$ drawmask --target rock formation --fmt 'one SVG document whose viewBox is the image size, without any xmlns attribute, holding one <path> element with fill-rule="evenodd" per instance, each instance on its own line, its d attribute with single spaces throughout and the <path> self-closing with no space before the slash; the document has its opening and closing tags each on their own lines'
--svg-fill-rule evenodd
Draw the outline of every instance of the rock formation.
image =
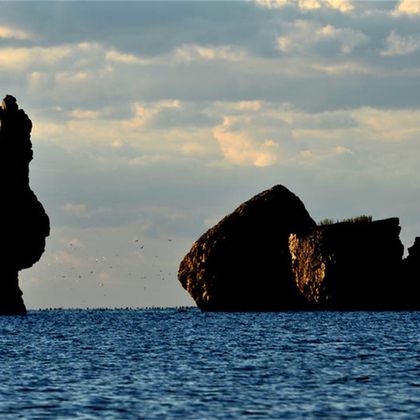
<svg viewBox="0 0 420 420">
<path fill-rule="evenodd" d="M 200 237 L 181 263 L 178 276 L 182 285 L 191 295 L 202 310 L 280 310 L 301 307 L 304 303 L 294 287 L 288 243 L 289 234 L 297 232 L 301 234 L 314 228 L 316 224 L 309 215 L 300 199 L 286 188 L 279 185 L 259 194 L 243 204 Z"/>
<path fill-rule="evenodd" d="M 374 310 L 398 308 L 399 304 L 396 294 L 396 284 L 402 273 L 402 266 L 403 246 L 399 238 L 400 227 L 398 218 L 371 222 L 346 222 L 317 227 L 308 235 L 292 234 L 289 240 L 293 271 L 296 285 L 306 301 L 310 302 L 313 308 L 349 310 L 360 310 L 365 309 Z"/>
<path fill-rule="evenodd" d="M 399 238 L 400 229 L 398 217 L 373 222 L 370 217 L 361 217 L 350 221 L 319 226 L 312 220 L 299 198 L 282 186 L 276 186 L 248 200 L 199 238 L 181 262 L 178 275 L 181 284 L 191 295 L 201 310 L 249 311 L 257 310 L 420 310 L 420 238 L 416 238 L 407 258 L 403 260 L 403 246 Z"/>
<path fill-rule="evenodd" d="M 408 248 L 408 254 L 407 258 L 403 261 L 404 267 L 405 291 L 406 289 L 405 298 L 403 302 L 406 309 L 420 310 L 420 237 L 416 237 L 413 245 Z"/>
<path fill-rule="evenodd" d="M 49 219 L 45 212 L 43 207 L 29 186 L 29 164 L 33 156 L 30 135 L 32 124 L 30 120 L 23 110 L 19 109 L 14 97 L 7 95 L 0 106 L 0 145 L 4 159 L 0 171 L 2 201 L 1 210 L 1 219 L 3 224 L 2 239 L 3 244 L 1 253 L 2 269 L 0 284 L 0 314 L 25 314 L 26 310 L 18 283 L 18 271 L 30 267 L 39 260 L 45 248 L 45 239 L 49 234 Z"/>
</svg>

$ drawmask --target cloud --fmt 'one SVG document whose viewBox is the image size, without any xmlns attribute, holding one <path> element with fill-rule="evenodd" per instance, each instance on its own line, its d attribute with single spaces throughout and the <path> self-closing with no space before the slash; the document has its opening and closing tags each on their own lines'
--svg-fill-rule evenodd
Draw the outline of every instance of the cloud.
<svg viewBox="0 0 420 420">
<path fill-rule="evenodd" d="M 180 47 L 175 50 L 175 57 L 180 60 L 189 62 L 196 60 L 202 60 L 206 61 L 210 60 L 231 61 L 240 61 L 244 59 L 245 55 L 244 51 L 239 50 L 234 48 L 230 46 L 208 47 L 196 45 L 185 45 Z"/>
<path fill-rule="evenodd" d="M 347 130 L 356 128 L 358 124 L 350 111 L 334 111 L 328 112 L 308 113 L 300 112 L 296 110 L 290 110 L 285 117 L 289 122 L 290 126 L 294 129 L 302 129 L 319 130 L 324 131 L 324 136 L 326 136 L 327 132 L 331 132 L 334 130 Z"/>
<path fill-rule="evenodd" d="M 153 60 L 139 57 L 133 54 L 123 53 L 113 49 L 114 50 L 110 50 L 105 53 L 105 59 L 111 62 L 125 64 L 147 65 L 153 62 Z"/>
<path fill-rule="evenodd" d="M 255 3 L 249 2 L 189 2 L 169 1 L 163 8 L 161 2 L 128 2 L 123 8 L 116 2 L 103 2 L 100 6 L 87 2 L 40 4 L 12 4 L 3 10 L 0 22 L 12 22 L 17 27 L 22 27 L 29 32 L 35 34 L 36 38 L 45 46 L 68 44 L 75 44 L 86 41 L 100 43 L 129 57 L 113 57 L 113 58 L 131 61 L 134 57 L 153 58 L 167 54 L 184 45 L 196 44 L 215 49 L 224 45 L 235 46 L 249 46 L 255 51 L 261 51 L 261 39 L 266 35 L 260 29 L 260 17 L 256 15 Z M 46 26 L 44 22 L 53 22 Z"/>
<path fill-rule="evenodd" d="M 2 25 L 0 25 L 0 39 L 9 39 L 24 40 L 28 40 L 32 38 L 30 34 L 23 30 L 19 29 L 15 29 L 15 28 Z"/>
<path fill-rule="evenodd" d="M 338 154 L 347 154 L 354 155 L 354 152 L 348 148 L 340 145 L 335 147 L 335 152 Z"/>
<path fill-rule="evenodd" d="M 303 10 L 315 10 L 323 8 L 329 8 L 337 10 L 343 13 L 351 12 L 354 8 L 350 0 L 256 0 L 256 3 L 261 6 L 271 9 L 282 8 L 289 5 L 293 5 Z"/>
<path fill-rule="evenodd" d="M 327 0 L 327 5 L 333 9 L 339 10 L 341 12 L 346 13 L 350 12 L 355 8 L 350 0 Z"/>
<path fill-rule="evenodd" d="M 407 142 L 411 140 L 417 140 L 420 135 L 420 112 L 416 110 L 383 110 L 365 107 L 352 112 L 353 119 L 361 126 L 365 128 L 365 137 L 378 141 L 398 143 L 401 142 Z"/>
<path fill-rule="evenodd" d="M 290 4 L 290 0 L 256 0 L 255 3 L 263 7 L 270 8 L 268 9 L 275 8 L 281 8 L 289 4 Z"/>
<path fill-rule="evenodd" d="M 262 102 L 261 101 L 257 101 L 253 100 L 255 101 L 241 101 L 237 104 L 237 108 L 242 111 L 249 111 L 253 112 L 261 110 L 262 106 Z"/>
<path fill-rule="evenodd" d="M 153 122 L 159 115 L 161 113 L 168 110 L 173 111 L 177 111 L 181 109 L 183 105 L 181 101 L 175 99 L 171 100 L 158 101 L 152 104 L 138 103 L 134 103 L 133 106 L 134 117 L 129 124 L 134 127 L 142 127 L 151 126 Z"/>
<path fill-rule="evenodd" d="M 271 139 L 266 139 L 260 142 L 253 139 L 244 132 L 230 130 L 235 124 L 235 120 L 226 116 L 222 124 L 214 128 L 213 133 L 219 144 L 224 157 L 227 162 L 237 165 L 253 165 L 259 167 L 271 166 L 277 163 L 280 157 L 280 148 L 278 143 Z"/>
<path fill-rule="evenodd" d="M 28 48 L 0 48 L 0 69 L 8 71 L 17 71 L 24 72 L 30 67 L 41 65 L 46 65 L 50 66 L 55 65 L 71 55 L 72 51 L 70 47 L 66 46 L 61 46 L 59 47 L 50 47 L 44 48 L 40 47 Z"/>
<path fill-rule="evenodd" d="M 400 0 L 394 11 L 394 14 L 398 16 L 399 15 L 420 15 L 420 1 L 418 0 Z"/>
<path fill-rule="evenodd" d="M 297 20 L 290 26 L 287 34 L 278 37 L 277 42 L 278 49 L 282 52 L 287 53 L 305 53 L 314 50 L 315 47 L 322 45 L 322 43 L 328 43 L 328 49 L 331 50 L 330 43 L 336 44 L 339 50 L 343 54 L 350 54 L 356 47 L 367 43 L 368 39 L 362 32 L 347 28 L 338 28 L 330 24 L 322 26 L 316 22 L 304 20 Z"/>
<path fill-rule="evenodd" d="M 312 67 L 315 70 L 333 76 L 344 76 L 353 74 L 356 75 L 358 74 L 361 75 L 375 74 L 375 68 L 370 68 L 365 65 L 356 62 L 346 61 L 341 63 L 331 64 L 324 64 L 314 63 Z"/>
<path fill-rule="evenodd" d="M 33 71 L 27 73 L 26 78 L 27 85 L 29 94 L 34 96 L 43 91 L 43 93 L 52 91 L 54 86 L 54 75 L 47 71 Z"/>
<path fill-rule="evenodd" d="M 69 114 L 70 118 L 81 119 L 88 119 L 93 120 L 97 118 L 100 112 L 92 110 L 77 109 L 73 109 Z"/>
<path fill-rule="evenodd" d="M 321 4 L 321 2 L 316 0 L 299 0 L 298 3 L 299 8 L 304 9 L 310 10 L 314 9 L 318 9 L 322 7 Z"/>
<path fill-rule="evenodd" d="M 244 133 L 230 132 L 226 130 L 222 125 L 214 129 L 214 135 L 219 143 L 222 152 L 227 162 L 237 165 L 251 165 L 259 167 L 271 166 L 278 162 L 279 154 L 278 145 L 272 140 L 266 140 L 261 143 L 256 142 Z"/>
<path fill-rule="evenodd" d="M 205 144 L 197 141 L 195 142 L 186 142 L 181 145 L 181 149 L 182 153 L 186 155 L 197 156 L 203 156 L 207 155 L 208 151 L 208 149 Z"/>
<path fill-rule="evenodd" d="M 386 49 L 381 51 L 380 54 L 383 56 L 408 55 L 413 53 L 417 51 L 420 47 L 420 37 L 409 36 L 405 37 L 399 35 L 393 31 L 389 35 L 386 40 Z"/>
<path fill-rule="evenodd" d="M 356 11 L 349 16 L 343 16 L 327 8 L 309 10 L 286 8 L 276 12 L 251 4 L 222 4 L 194 6 L 195 10 L 182 17 L 183 27 L 177 26 L 177 33 L 171 32 L 175 12 L 172 6 L 152 12 L 156 5 L 130 4 L 131 16 L 109 4 L 100 5 L 98 12 L 112 30 L 121 29 L 121 35 L 115 43 L 102 33 L 95 18 L 82 39 L 73 39 L 70 33 L 60 32 L 56 37 L 48 36 L 48 28 L 38 28 L 33 21 L 26 31 L 35 34 L 26 47 L 12 47 L 7 42 L 0 51 L 0 69 L 4 82 L 18 96 L 25 95 L 38 106 L 41 101 L 44 109 L 62 106 L 63 114 L 82 109 L 94 112 L 112 105 L 113 113 L 101 113 L 97 119 L 128 118 L 133 103 L 149 104 L 174 98 L 183 102 L 223 101 L 232 102 L 282 101 L 304 110 L 342 109 L 361 106 L 393 107 L 396 102 L 412 107 L 418 103 L 413 86 L 417 85 L 420 56 L 415 54 L 403 63 L 395 54 L 412 50 L 418 38 L 414 20 L 390 16 L 388 12 L 375 9 L 369 14 Z M 148 119 L 155 126 L 174 125 L 214 124 L 205 113 L 195 112 L 195 105 L 182 110 L 162 109 Z M 157 29 L 146 21 L 141 28 L 134 27 L 134 17 L 146 20 L 140 13 L 147 11 L 149 19 L 168 21 L 167 32 L 154 45 L 154 51 L 139 44 L 145 39 L 152 44 Z M 54 5 L 55 14 L 40 6 L 41 13 L 51 13 L 57 18 L 66 14 L 56 12 L 62 7 L 70 16 L 83 9 L 92 11 L 91 5 Z M 128 17 L 127 28 L 121 28 L 118 21 L 113 25 L 110 19 L 111 14 Z M 21 28 L 24 18 L 20 15 L 9 23 Z M 227 25 L 222 28 L 215 18 L 220 17 Z M 43 15 L 27 5 L 29 11 Z M 392 30 L 399 38 L 389 37 Z M 53 40 L 56 44 L 48 47 Z"/>
</svg>

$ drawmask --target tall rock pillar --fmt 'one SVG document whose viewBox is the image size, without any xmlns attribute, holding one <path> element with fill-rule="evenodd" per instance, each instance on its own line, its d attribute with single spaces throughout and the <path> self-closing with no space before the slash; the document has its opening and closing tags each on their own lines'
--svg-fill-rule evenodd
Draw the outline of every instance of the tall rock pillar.
<svg viewBox="0 0 420 420">
<path fill-rule="evenodd" d="M 0 111 L 0 150 L 2 161 L 0 167 L 0 220 L 2 225 L 1 238 L 2 245 L 0 249 L 0 314 L 5 315 L 25 314 L 26 310 L 18 282 L 18 271 L 30 267 L 38 261 L 45 249 L 45 238 L 49 235 L 50 229 L 49 219 L 43 207 L 29 185 L 29 164 L 33 157 L 32 146 L 30 139 L 32 124 L 30 120 L 23 110 L 19 109 L 14 96 L 7 95 L 1 104 Z"/>
</svg>

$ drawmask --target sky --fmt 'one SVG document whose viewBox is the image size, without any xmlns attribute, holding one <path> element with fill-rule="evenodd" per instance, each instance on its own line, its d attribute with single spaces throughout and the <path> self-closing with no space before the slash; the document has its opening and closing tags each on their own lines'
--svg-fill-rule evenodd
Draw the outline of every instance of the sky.
<svg viewBox="0 0 420 420">
<path fill-rule="evenodd" d="M 35 266 L 20 273 L 20 282 L 27 308 L 194 306 L 194 302 L 176 280 L 180 261 L 200 235 L 250 197 L 277 184 L 283 184 L 300 197 L 314 220 L 346 218 L 366 213 L 376 219 L 399 216 L 402 229 L 401 237 L 406 249 L 420 232 L 420 1 L 284 0 L 258 0 L 254 1 L 0 2 L 0 84 L 4 95 L 12 93 L 33 121 L 32 141 L 35 157 L 30 167 L 31 185 L 50 217 L 52 227 L 45 254 Z"/>
</svg>

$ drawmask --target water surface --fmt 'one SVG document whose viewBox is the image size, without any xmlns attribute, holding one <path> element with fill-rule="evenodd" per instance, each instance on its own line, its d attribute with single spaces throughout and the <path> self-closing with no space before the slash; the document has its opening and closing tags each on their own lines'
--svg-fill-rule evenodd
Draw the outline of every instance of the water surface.
<svg viewBox="0 0 420 420">
<path fill-rule="evenodd" d="M 142 418 L 189 418 L 193 419 L 260 418 L 420 418 L 420 347 L 419 332 L 420 312 L 203 313 L 194 309 L 81 310 L 30 311 L 27 317 L 0 317 L 0 417 L 8 419 L 83 418 L 129 419 Z"/>
</svg>

